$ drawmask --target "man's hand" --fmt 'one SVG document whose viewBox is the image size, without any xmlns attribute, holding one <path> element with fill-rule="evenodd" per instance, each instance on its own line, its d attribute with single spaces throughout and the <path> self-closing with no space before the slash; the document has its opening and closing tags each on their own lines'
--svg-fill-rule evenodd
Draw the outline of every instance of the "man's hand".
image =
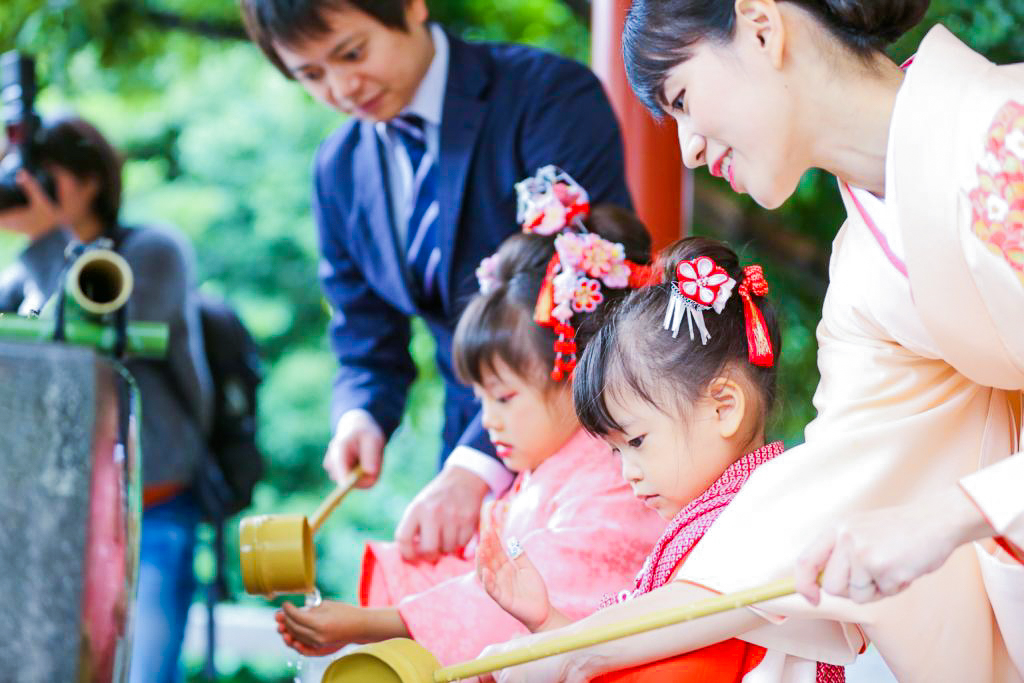
<svg viewBox="0 0 1024 683">
<path fill-rule="evenodd" d="M 25 235 L 33 241 L 53 230 L 61 221 L 60 211 L 35 178 L 24 169 L 17 173 L 16 182 L 28 198 L 28 205 L 10 209 L 0 212 L 0 229 Z"/>
<path fill-rule="evenodd" d="M 483 499 L 489 490 L 488 484 L 475 474 L 460 466 L 450 466 L 444 468 L 413 500 L 407 508 L 396 530 L 395 539 L 402 555 L 407 561 L 424 560 L 435 562 L 443 554 L 452 554 L 465 546 L 476 532 Z"/>
<path fill-rule="evenodd" d="M 364 410 L 349 410 L 339 419 L 334 436 L 329 444 L 323 460 L 323 466 L 333 481 L 340 483 L 357 464 L 361 465 L 365 473 L 356 486 L 363 488 L 369 488 L 375 484 L 379 476 L 385 440 L 384 434 L 369 413 Z"/>
</svg>

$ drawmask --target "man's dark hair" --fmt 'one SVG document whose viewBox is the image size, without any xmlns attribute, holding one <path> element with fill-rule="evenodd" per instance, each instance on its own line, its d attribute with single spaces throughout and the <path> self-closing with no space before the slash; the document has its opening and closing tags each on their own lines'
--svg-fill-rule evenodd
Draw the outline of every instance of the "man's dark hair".
<svg viewBox="0 0 1024 683">
<path fill-rule="evenodd" d="M 327 14 L 347 9 L 354 9 L 364 12 L 388 28 L 406 31 L 405 11 L 408 0 L 241 0 L 240 4 L 246 29 L 251 39 L 258 45 L 269 60 L 289 79 L 295 79 L 281 59 L 274 47 L 275 42 L 286 45 L 298 45 L 305 41 L 324 37 L 330 30 L 327 20 Z"/>
<path fill-rule="evenodd" d="M 70 116 L 45 123 L 41 137 L 40 159 L 44 162 L 63 168 L 80 180 L 95 179 L 100 186 L 90 208 L 103 223 L 107 230 L 116 226 L 121 205 L 122 183 L 122 161 L 119 154 L 95 126 L 78 117 Z"/>
<path fill-rule="evenodd" d="M 655 116 L 660 118 L 666 104 L 663 89 L 669 73 L 673 68 L 691 57 L 693 47 L 703 39 L 723 45 L 731 40 L 735 30 L 735 3 L 722 0 L 635 0 L 626 19 L 622 40 L 624 61 L 628 79 L 636 95 Z M 810 13 L 841 45 L 862 58 L 868 58 L 880 52 L 920 21 L 928 9 L 931 0 L 785 0 Z"/>
</svg>

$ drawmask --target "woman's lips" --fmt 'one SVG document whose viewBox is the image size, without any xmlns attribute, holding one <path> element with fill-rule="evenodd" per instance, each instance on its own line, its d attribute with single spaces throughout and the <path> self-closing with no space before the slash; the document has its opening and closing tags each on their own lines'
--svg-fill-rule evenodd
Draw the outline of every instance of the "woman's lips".
<svg viewBox="0 0 1024 683">
<path fill-rule="evenodd" d="M 735 180 L 734 155 L 733 151 L 730 147 L 712 166 L 709 170 L 713 176 L 725 178 L 729 183 L 731 188 L 738 193 L 741 191 Z"/>
<path fill-rule="evenodd" d="M 709 168 L 710 173 L 715 177 L 723 177 L 723 167 L 726 161 L 731 156 L 731 148 L 728 148 Z"/>
<path fill-rule="evenodd" d="M 735 169 L 731 153 L 728 162 L 727 175 L 730 186 L 734 192 L 738 193 L 742 192 L 735 180 Z"/>
</svg>

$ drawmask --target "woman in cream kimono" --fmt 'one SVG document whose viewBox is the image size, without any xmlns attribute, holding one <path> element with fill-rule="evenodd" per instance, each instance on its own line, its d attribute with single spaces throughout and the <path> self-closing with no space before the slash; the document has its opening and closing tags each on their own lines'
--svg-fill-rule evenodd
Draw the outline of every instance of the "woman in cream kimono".
<svg viewBox="0 0 1024 683">
<path fill-rule="evenodd" d="M 1024 65 L 994 66 L 938 25 L 929 32 L 905 72 L 883 55 L 884 46 L 922 18 L 928 1 L 756 0 L 697 4 L 684 0 L 636 0 L 623 38 L 630 81 L 641 100 L 676 120 L 684 162 L 691 167 L 704 166 L 769 209 L 788 199 L 806 168 L 817 167 L 836 174 L 849 215 L 834 241 L 828 291 L 818 332 L 821 379 L 814 401 L 819 416 L 806 428 L 806 442 L 758 470 L 686 560 L 675 582 L 641 598 L 600 612 L 570 627 L 574 631 L 797 573 L 802 591 L 817 605 L 797 596 L 505 670 L 499 680 L 579 680 L 734 637 L 817 660 L 846 664 L 871 639 L 900 681 L 1021 681 L 1024 677 L 1024 460 L 1020 453 L 1024 347 Z M 824 567 L 823 594 L 819 596 L 813 580 Z M 507 649 L 548 634 L 493 648 Z"/>
</svg>

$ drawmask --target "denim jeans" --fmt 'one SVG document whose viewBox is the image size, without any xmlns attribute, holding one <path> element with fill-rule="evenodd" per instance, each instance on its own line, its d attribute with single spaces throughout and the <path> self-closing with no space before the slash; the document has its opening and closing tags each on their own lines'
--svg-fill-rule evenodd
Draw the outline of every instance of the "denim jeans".
<svg viewBox="0 0 1024 683">
<path fill-rule="evenodd" d="M 179 662 L 186 620 L 196 583 L 193 568 L 193 556 L 200 513 L 191 493 L 182 493 L 167 501 L 144 510 L 141 530 L 140 559 L 130 683 L 177 683 L 183 680 L 183 668 Z"/>
</svg>

